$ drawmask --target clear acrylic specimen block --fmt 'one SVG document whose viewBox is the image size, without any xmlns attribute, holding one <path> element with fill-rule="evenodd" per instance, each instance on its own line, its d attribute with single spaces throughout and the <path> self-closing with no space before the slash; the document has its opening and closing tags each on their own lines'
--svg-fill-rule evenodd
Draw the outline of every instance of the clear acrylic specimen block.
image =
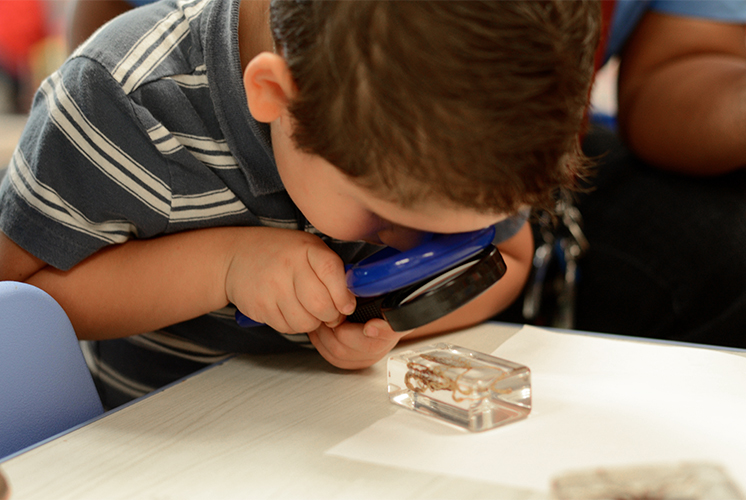
<svg viewBox="0 0 746 500">
<path fill-rule="evenodd" d="M 472 431 L 482 431 L 507 424 L 527 417 L 531 410 L 531 384 L 529 367 L 465 348 L 445 343 L 440 343 L 415 350 L 408 350 L 390 357 L 387 366 L 388 392 L 391 402 L 427 415 L 435 417 Z"/>
<path fill-rule="evenodd" d="M 552 498 L 559 500 L 607 500 L 611 499 L 692 500 L 745 500 L 742 494 L 720 465 L 708 463 L 685 463 L 601 468 L 566 473 L 552 480 Z"/>
</svg>

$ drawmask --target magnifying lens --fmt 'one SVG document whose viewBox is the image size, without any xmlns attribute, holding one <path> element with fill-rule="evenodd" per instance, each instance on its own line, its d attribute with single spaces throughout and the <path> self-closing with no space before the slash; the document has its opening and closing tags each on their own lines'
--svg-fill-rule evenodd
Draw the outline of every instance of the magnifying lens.
<svg viewBox="0 0 746 500">
<path fill-rule="evenodd" d="M 494 226 L 477 231 L 454 234 L 436 234 L 428 241 L 412 249 L 402 252 L 388 247 L 357 263 L 346 268 L 347 287 L 358 297 L 356 310 L 348 317 L 348 321 L 362 323 L 374 318 L 386 319 L 394 331 L 407 331 L 429 323 L 452 312 L 477 297 L 500 279 L 506 273 L 506 266 L 499 251 L 492 243 L 495 232 Z M 236 319 L 240 326 L 258 326 L 258 323 L 237 312 Z"/>
</svg>

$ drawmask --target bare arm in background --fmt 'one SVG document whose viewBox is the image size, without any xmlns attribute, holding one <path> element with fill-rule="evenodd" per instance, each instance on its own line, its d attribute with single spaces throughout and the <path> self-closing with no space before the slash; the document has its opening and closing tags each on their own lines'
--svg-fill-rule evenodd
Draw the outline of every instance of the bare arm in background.
<svg viewBox="0 0 746 500">
<path fill-rule="evenodd" d="M 746 166 L 746 33 L 745 26 L 652 13 L 646 15 L 629 40 L 621 57 L 619 81 L 619 123 L 621 132 L 630 146 L 641 158 L 663 169 L 695 175 L 718 175 Z"/>
<path fill-rule="evenodd" d="M 71 52 L 83 42 L 101 26 L 115 17 L 133 8 L 131 4 L 124 0 L 74 0 L 69 7 L 67 31 L 67 38 L 68 48 Z"/>
</svg>

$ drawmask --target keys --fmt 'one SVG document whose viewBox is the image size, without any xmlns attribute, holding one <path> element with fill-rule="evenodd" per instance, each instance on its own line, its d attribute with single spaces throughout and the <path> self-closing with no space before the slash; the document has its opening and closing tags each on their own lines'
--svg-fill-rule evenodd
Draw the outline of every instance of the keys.
<svg viewBox="0 0 746 500">
<path fill-rule="evenodd" d="M 557 220 L 553 231 L 548 215 L 540 220 L 542 241 L 537 246 L 535 251 L 529 285 L 524 296 L 523 315 L 528 322 L 541 322 L 557 328 L 573 328 L 575 324 L 575 308 L 576 288 L 579 276 L 578 261 L 588 249 L 589 243 L 582 230 L 582 217 L 578 209 L 565 198 L 558 200 L 556 210 Z M 550 297 L 556 297 L 556 304 L 541 304 L 548 290 Z M 549 318 L 539 318 L 542 312 L 542 305 L 549 310 Z"/>
<path fill-rule="evenodd" d="M 569 231 L 570 235 L 579 248 L 580 254 L 576 255 L 579 257 L 588 250 L 589 244 L 582 230 L 582 216 L 578 208 L 573 205 L 569 204 L 565 201 L 559 201 L 559 207 L 562 220 L 565 226 Z"/>
<path fill-rule="evenodd" d="M 532 271 L 529 280 L 529 285 L 524 296 L 523 311 L 522 309 L 523 316 L 526 320 L 533 321 L 537 319 L 540 313 L 542 297 L 549 267 L 552 260 L 554 246 L 555 242 L 554 235 L 546 229 L 542 228 L 542 234 L 544 242 L 536 247 L 535 253 L 533 258 Z"/>
</svg>

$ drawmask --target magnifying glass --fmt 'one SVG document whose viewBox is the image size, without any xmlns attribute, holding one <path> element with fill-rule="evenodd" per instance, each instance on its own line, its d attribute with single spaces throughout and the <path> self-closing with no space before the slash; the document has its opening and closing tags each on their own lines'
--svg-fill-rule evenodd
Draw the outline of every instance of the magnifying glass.
<svg viewBox="0 0 746 500">
<path fill-rule="evenodd" d="M 477 231 L 454 234 L 436 234 L 428 241 L 412 249 L 403 252 L 387 247 L 353 265 L 347 266 L 346 275 L 347 285 L 351 292 L 358 297 L 356 310 L 346 319 L 351 322 L 362 323 L 374 318 L 386 319 L 394 331 L 407 331 L 437 320 L 474 299 L 498 281 L 506 273 L 506 266 L 499 251 L 492 243 L 495 233 L 494 226 Z M 239 325 L 248 327 L 261 325 L 237 311 L 236 318 Z"/>
</svg>

